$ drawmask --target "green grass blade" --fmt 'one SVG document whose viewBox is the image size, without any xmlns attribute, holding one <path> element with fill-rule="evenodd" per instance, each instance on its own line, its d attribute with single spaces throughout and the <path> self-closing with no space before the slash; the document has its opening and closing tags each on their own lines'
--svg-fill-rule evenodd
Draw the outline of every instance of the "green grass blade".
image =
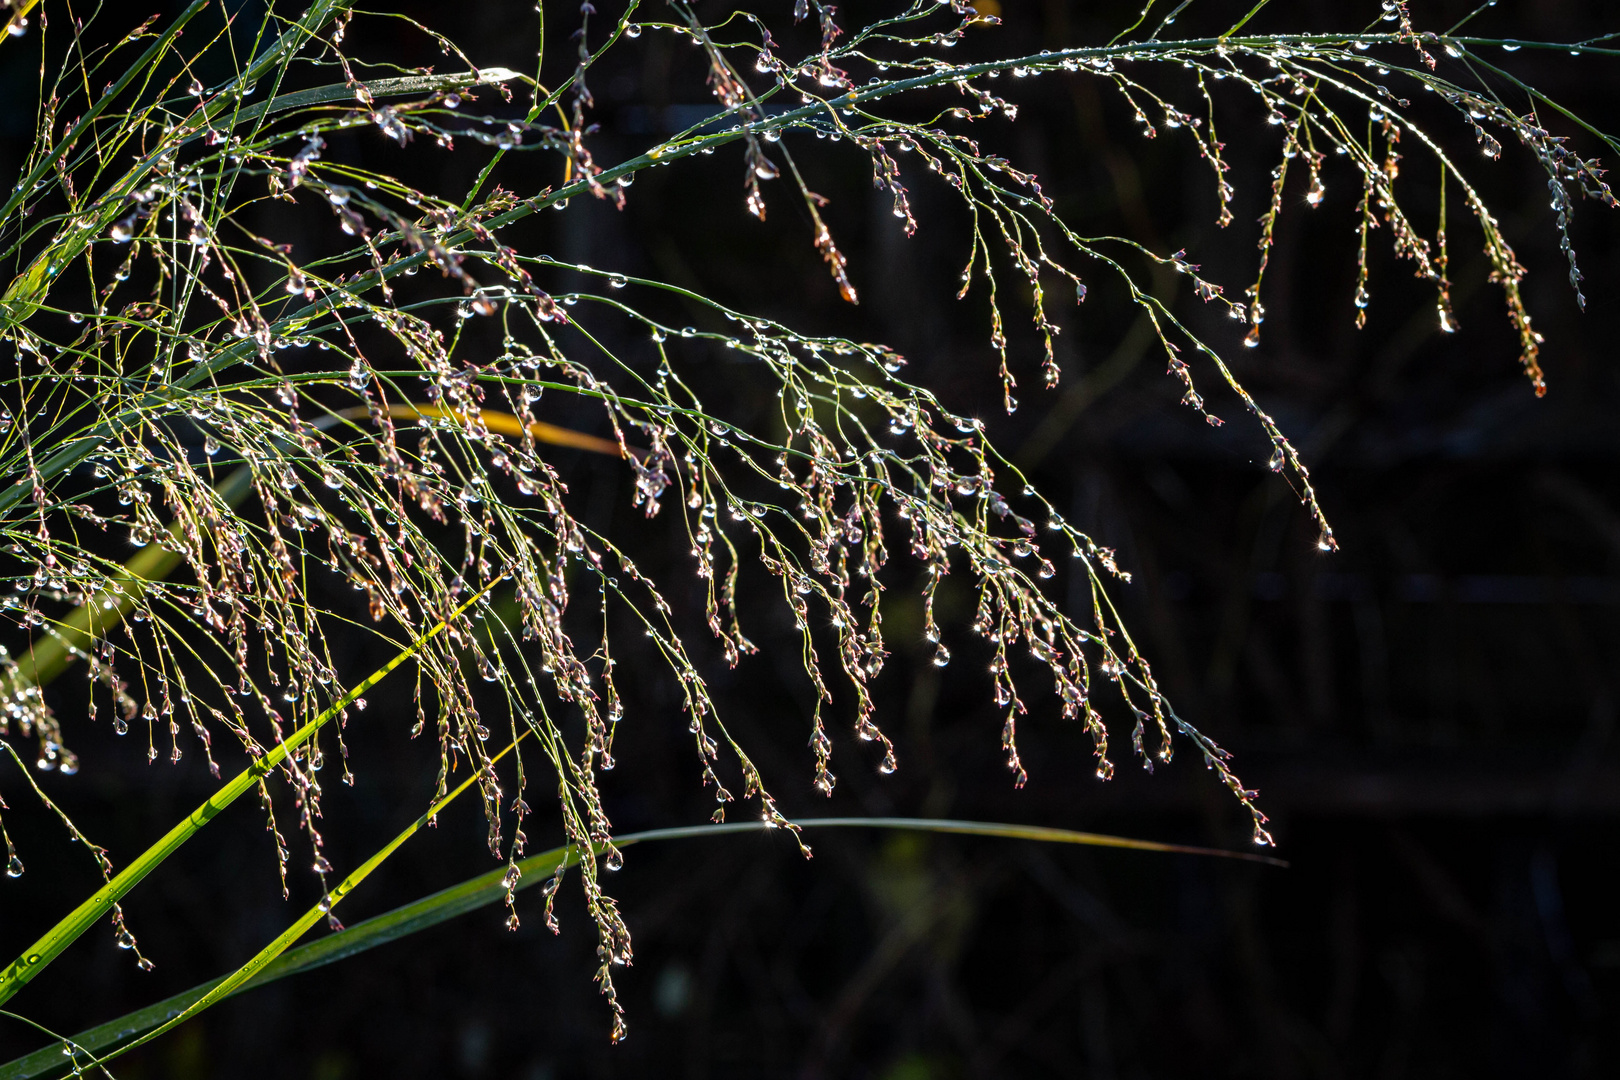
<svg viewBox="0 0 1620 1080">
<path fill-rule="evenodd" d="M 506 68 L 493 67 L 473 71 L 407 76 L 380 79 L 366 82 L 365 86 L 374 99 L 415 94 L 427 94 L 439 91 L 463 91 L 467 88 L 513 81 L 525 82 L 526 76 Z M 283 94 L 263 103 L 241 107 L 235 117 L 236 124 L 252 124 L 262 117 L 294 109 L 339 102 L 353 103 L 355 91 L 348 83 L 339 83 Z"/>
<path fill-rule="evenodd" d="M 323 726 L 367 690 L 415 654 L 447 626 L 444 620 L 413 641 L 411 645 L 240 773 L 30 947 L 0 973 L 0 1005 L 11 998 L 157 866 L 238 797 L 253 787 L 294 749 L 314 736 Z M 492 589 L 497 582 L 491 582 L 460 606 L 450 618 L 463 613 Z"/>
<path fill-rule="evenodd" d="M 103 231 L 120 210 L 124 198 L 135 191 L 156 164 L 158 153 L 147 156 L 107 191 L 108 195 L 74 227 L 59 230 L 53 242 L 35 256 L 29 265 L 0 295 L 0 326 L 22 323 L 39 309 L 62 268 L 78 256 Z M 183 26 L 209 5 L 207 0 L 195 0 L 147 49 L 140 60 L 104 91 L 71 129 L 17 186 L 0 211 L 0 224 L 6 222 L 71 145 L 87 132 L 93 120 L 130 85 L 144 76 L 181 35 Z M 251 86 L 277 65 L 285 63 L 329 21 L 352 6 L 353 0 L 317 0 L 283 34 L 231 81 L 239 87 Z M 210 119 L 235 108 L 227 95 L 220 95 L 205 111 Z M 195 135 L 200 138 L 206 125 L 196 125 Z"/>
<path fill-rule="evenodd" d="M 308 910 L 287 929 L 239 969 L 218 982 L 200 998 L 152 1030 L 108 1055 L 98 1055 L 103 1061 L 154 1039 L 236 992 L 274 961 L 335 907 L 412 836 L 462 794 L 490 768 L 528 736 L 525 732 L 444 796 L 348 876 L 319 903 Z"/>
<path fill-rule="evenodd" d="M 135 81 L 144 76 L 180 35 L 184 26 L 207 6 L 207 0 L 193 0 L 144 52 L 140 58 L 102 92 L 63 138 L 62 143 L 38 162 L 32 171 L 21 180 L 0 208 L 0 223 L 6 221 L 50 171 L 61 150 L 70 145 L 89 128 L 93 121 Z M 7 303 L 0 303 L 0 318 L 12 315 Z M 3 297 L 6 302 L 14 301 L 15 283 Z"/>
<path fill-rule="evenodd" d="M 71 1042 L 82 1051 L 98 1057 L 128 1048 L 136 1039 L 177 1022 L 207 998 L 209 1004 L 291 975 L 324 966 L 397 940 L 503 899 L 504 866 L 276 956 L 227 988 L 227 979 L 213 980 L 76 1035 Z M 829 818 L 797 820 L 801 828 L 873 828 L 970 835 L 1229 858 L 1275 866 L 1288 866 L 1285 861 L 1253 853 L 1165 844 L 1109 835 L 1035 826 L 938 819 L 886 818 Z M 769 827 L 760 821 L 649 830 L 614 838 L 620 849 L 639 843 L 763 831 Z M 0 1080 L 38 1080 L 67 1071 L 72 1065 L 59 1045 L 53 1045 L 0 1066 Z M 545 881 L 559 865 L 573 866 L 579 860 L 578 848 L 566 845 L 528 857 L 518 864 L 524 875 L 517 885 L 519 891 Z M 309 928 L 305 925 L 282 948 Z"/>
</svg>

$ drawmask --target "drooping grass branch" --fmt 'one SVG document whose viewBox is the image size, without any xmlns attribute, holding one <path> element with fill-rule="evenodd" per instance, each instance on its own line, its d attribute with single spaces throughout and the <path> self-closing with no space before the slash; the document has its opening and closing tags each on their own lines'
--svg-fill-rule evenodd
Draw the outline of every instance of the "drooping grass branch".
<svg viewBox="0 0 1620 1080">
<path fill-rule="evenodd" d="M 529 772 L 515 751 L 509 790 L 487 751 L 491 709 L 505 707 L 515 741 L 532 736 L 556 780 L 562 840 L 620 863 L 599 783 L 625 708 L 615 669 L 631 647 L 645 648 L 677 682 L 700 782 L 714 791 L 717 822 L 739 796 L 798 837 L 745 748 L 730 734 L 706 674 L 713 659 L 734 665 L 761 648 L 744 630 L 744 580 L 775 580 L 813 697 L 809 783 L 829 795 L 836 783 L 827 717 L 838 707 L 884 773 L 901 764 L 871 692 L 889 653 L 880 603 L 892 554 L 922 567 L 923 634 L 949 664 L 935 593 L 951 573 L 970 579 L 977 601 L 970 628 L 992 651 L 987 692 L 1002 712 L 1001 744 L 1016 785 L 1030 770 L 1018 751 L 1030 669 L 1052 679 L 1052 709 L 1085 726 L 1106 780 L 1115 768 L 1111 734 L 1122 719 L 1145 766 L 1188 741 L 1250 816 L 1255 843 L 1271 843 L 1255 794 L 1233 772 L 1227 752 L 1171 708 L 1108 591 L 1129 576 L 987 440 L 980 419 L 955 412 L 885 347 L 763 317 L 686 288 L 561 259 L 507 238 L 539 210 L 568 212 L 572 199 L 623 207 L 639 175 L 728 149 L 741 151 L 740 207 L 763 219 L 779 188 L 805 207 L 806 238 L 844 298 L 858 301 L 838 217 L 798 164 L 833 143 L 853 147 L 892 200 L 897 229 L 918 228 L 911 189 L 936 183 L 959 201 L 970 224 L 960 294 L 989 299 L 988 351 L 1005 409 L 1016 409 L 1025 366 L 1053 387 L 1060 380 L 1052 299 L 1112 289 L 1135 306 L 1162 350 L 1186 404 L 1213 425 L 1205 383 L 1213 379 L 1237 397 L 1318 530 L 1320 548 L 1337 547 L 1303 459 L 1225 357 L 1259 343 L 1269 294 L 1265 274 L 1290 175 L 1305 176 L 1310 207 L 1345 173 L 1360 193 L 1357 311 L 1371 300 L 1367 238 L 1375 233 L 1433 290 L 1440 331 L 1453 331 L 1449 247 L 1464 234 L 1415 224 L 1401 179 L 1403 154 L 1431 158 L 1446 191 L 1460 192 L 1536 393 L 1545 389 L 1540 343 L 1519 285 L 1525 271 L 1448 138 L 1404 94 L 1423 92 L 1452 114 L 1485 157 L 1518 143 L 1545 172 L 1577 302 L 1581 271 L 1568 237 L 1577 195 L 1613 206 L 1601 169 L 1535 110 L 1577 121 L 1477 51 L 1503 42 L 1416 31 L 1402 2 L 1384 5 L 1395 32 L 1244 35 L 1245 18 L 1223 33 L 1182 41 L 1133 30 L 1102 46 L 953 64 L 942 56 L 971 29 L 993 21 L 959 0 L 902 4 L 863 28 L 800 0 L 804 32 L 754 12 L 708 19 L 685 1 L 583 16 L 559 70 L 543 34 L 534 74 L 480 67 L 435 29 L 400 20 L 468 70 L 408 70 L 350 37 L 352 23 L 402 18 L 319 0 L 292 18 L 270 7 L 238 66 L 229 40 L 180 37 L 209 6 L 199 0 L 163 26 L 107 30 L 101 10 L 57 35 L 39 7 L 29 34 L 0 43 L 0 62 L 43 58 L 35 144 L 0 208 L 0 255 L 17 270 L 0 295 L 0 337 L 17 350 L 16 372 L 0 381 L 0 569 L 10 654 L 0 741 L 33 740 L 38 770 L 77 768 L 41 683 L 79 659 L 91 688 L 90 720 L 145 732 L 147 759 L 184 757 L 183 738 L 213 761 L 212 738 L 224 731 L 255 761 L 276 747 L 316 876 L 334 873 L 318 828 L 324 720 L 360 704 L 357 673 L 332 661 L 331 636 L 362 625 L 416 661 L 415 735 L 430 733 L 440 753 L 435 799 L 469 766 L 479 779 L 491 854 L 518 868 L 527 840 Z M 1214 129 L 1216 101 L 1256 106 L 1277 149 L 1255 275 L 1241 299 L 1165 251 L 1132 236 L 1082 235 L 1035 176 L 984 146 L 996 120 L 1018 121 L 993 80 L 1099 79 L 1147 136 L 1184 139 L 1210 168 L 1219 225 L 1231 225 L 1236 184 Z M 590 119 L 595 68 L 648 33 L 699 49 L 715 114 L 616 163 L 600 161 Z M 640 511 L 677 519 L 703 611 L 690 624 L 668 598 L 683 575 L 644 572 L 631 539 L 589 528 L 552 446 L 613 454 Z M 339 150 L 353 138 L 480 157 L 465 190 L 429 189 Z M 707 357 L 725 352 L 778 404 L 767 423 L 742 419 L 701 377 Z M 629 940 L 591 859 L 581 866 L 587 904 L 598 921 L 604 994 Z M 1149 288 L 1169 268 L 1234 324 L 1230 342 L 1196 332 L 1190 315 Z M 1009 280 L 1026 285 L 1037 356 L 1007 336 Z M 253 777 L 286 878 L 269 770 Z M 669 323 L 669 300 L 704 313 L 712 330 Z M 509 190 L 503 162 L 526 154 L 523 191 Z M 1055 598 L 1054 578 L 1074 581 L 1080 616 Z M 513 589 L 503 618 L 486 597 L 503 580 Z M 100 913 L 90 906 L 69 918 L 76 937 Z"/>
</svg>

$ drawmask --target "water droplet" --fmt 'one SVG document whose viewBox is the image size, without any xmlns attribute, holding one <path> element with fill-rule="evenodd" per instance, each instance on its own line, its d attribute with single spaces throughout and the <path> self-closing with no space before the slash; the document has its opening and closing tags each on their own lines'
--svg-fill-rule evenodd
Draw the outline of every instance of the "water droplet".
<svg viewBox="0 0 1620 1080">
<path fill-rule="evenodd" d="M 20 877 L 24 872 L 24 865 L 17 855 L 12 854 L 8 863 L 6 873 L 8 877 L 15 878 Z"/>
</svg>

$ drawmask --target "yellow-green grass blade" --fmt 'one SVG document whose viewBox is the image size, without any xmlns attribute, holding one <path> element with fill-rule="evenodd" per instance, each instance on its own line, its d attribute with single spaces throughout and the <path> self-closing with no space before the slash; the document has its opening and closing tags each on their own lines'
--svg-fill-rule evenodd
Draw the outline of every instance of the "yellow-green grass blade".
<svg viewBox="0 0 1620 1080">
<path fill-rule="evenodd" d="M 515 748 L 529 732 L 525 732 L 503 750 L 466 778 L 348 876 L 319 903 L 309 909 L 285 931 L 236 971 L 222 979 L 195 1002 L 167 1021 L 110 1055 L 99 1055 L 102 1060 L 124 1053 L 158 1037 L 235 992 L 276 959 L 333 909 L 368 876 L 423 826 L 432 820 L 507 753 Z"/>
<path fill-rule="evenodd" d="M 308 944 L 288 950 L 221 993 L 225 980 L 213 980 L 78 1034 L 71 1039 L 81 1068 L 91 1056 L 99 1057 L 126 1047 L 135 1039 L 175 1020 L 205 998 L 220 1000 L 300 972 L 312 970 L 405 937 L 505 898 L 504 868 L 491 871 Z M 952 820 L 896 818 L 831 818 L 797 820 L 801 828 L 871 828 L 959 834 L 1229 858 L 1275 866 L 1287 866 L 1282 860 L 1259 854 L 1165 844 L 1109 835 L 1034 826 Z M 55 1044 L 0 1066 L 0 1080 L 40 1080 L 69 1071 L 72 1064 L 60 1044 Z M 763 821 L 657 829 L 614 838 L 620 849 L 640 843 L 762 831 L 769 828 Z M 579 859 L 578 847 L 568 846 L 548 850 L 518 862 L 523 874 L 515 889 L 523 890 L 548 879 L 559 866 L 573 866 Z"/>
<path fill-rule="evenodd" d="M 215 816 L 272 771 L 291 751 L 313 737 L 322 727 L 355 700 L 415 654 L 447 627 L 447 619 L 414 640 L 412 644 L 240 773 L 30 947 L 0 973 L 0 1005 L 11 998 L 159 864 L 205 826 Z M 450 618 L 459 616 L 494 588 L 497 578 L 460 606 Z"/>
<path fill-rule="evenodd" d="M 489 430 L 513 437 L 521 437 L 526 433 L 538 442 L 585 450 L 614 457 L 625 457 L 625 449 L 616 441 L 538 421 L 525 424 L 519 417 L 507 412 L 479 409 L 474 412 Z M 462 411 L 435 404 L 398 404 L 389 406 L 387 410 L 391 418 L 401 420 L 448 420 L 464 423 L 468 415 Z M 369 407 L 346 409 L 338 415 L 348 418 L 364 418 L 369 415 Z M 631 454 L 637 456 L 643 453 L 632 450 Z"/>
<path fill-rule="evenodd" d="M 0 36 L 0 42 L 14 35 L 11 32 L 13 26 L 24 21 L 33 8 L 40 0 L 22 0 L 15 7 L 5 25 L 5 34 Z"/>
</svg>

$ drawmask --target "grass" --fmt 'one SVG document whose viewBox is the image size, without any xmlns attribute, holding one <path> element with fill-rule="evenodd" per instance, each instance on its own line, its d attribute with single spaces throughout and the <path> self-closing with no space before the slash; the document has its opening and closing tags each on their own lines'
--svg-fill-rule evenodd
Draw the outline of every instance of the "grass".
<svg viewBox="0 0 1620 1080">
<path fill-rule="evenodd" d="M 1210 380 L 1236 394 L 1329 552 L 1337 546 L 1304 462 L 1225 357 L 1262 339 L 1267 261 L 1292 182 L 1321 202 L 1325 176 L 1346 174 L 1359 191 L 1361 251 L 1354 298 L 1368 303 L 1368 243 L 1381 236 L 1433 292 L 1437 333 L 1453 331 L 1446 200 L 1458 199 L 1482 246 L 1534 392 L 1546 390 L 1537 332 L 1520 291 L 1524 268 L 1443 134 L 1402 94 L 1428 93 L 1465 137 L 1492 160 L 1514 143 L 1545 171 L 1578 300 L 1582 276 L 1567 240 L 1576 199 L 1616 204 L 1597 163 L 1571 141 L 1618 144 L 1482 55 L 1507 40 L 1420 32 L 1402 1 L 1382 7 L 1386 29 L 1244 34 L 1253 13 L 1179 40 L 1150 3 L 1140 25 L 1103 44 L 964 64 L 940 51 L 994 20 L 959 2 L 900 5 L 867 27 L 839 26 L 834 8 L 800 3 L 803 26 L 741 11 L 706 23 L 689 3 L 584 13 L 567 38 L 537 18 L 533 73 L 480 66 L 432 27 L 325 0 L 257 24 L 209 23 L 199 0 L 168 21 L 131 29 L 100 8 L 77 21 L 46 6 L 13 6 L 0 62 L 40 69 L 36 139 L 0 211 L 0 251 L 13 275 L 0 293 L 0 334 L 17 352 L 15 371 L 0 382 L 2 611 L 20 650 L 5 658 L 0 741 L 38 796 L 94 857 L 106 883 L 0 974 L 1 1003 L 102 918 L 145 964 L 117 902 L 167 855 L 249 788 L 269 806 L 283 882 L 290 856 L 271 792 L 300 808 L 298 841 L 334 904 L 416 827 L 333 887 L 322 850 L 319 767 L 335 743 L 350 778 L 335 719 L 407 659 L 416 676 L 416 734 L 438 744 L 434 807 L 476 788 L 508 899 L 534 861 L 600 852 L 604 866 L 622 859 L 599 786 L 625 706 L 617 682 L 621 656 L 663 665 L 680 687 L 698 780 L 718 803 L 709 835 L 738 800 L 805 844 L 749 753 L 727 728 L 710 682 L 717 664 L 795 648 L 816 704 L 808 720 L 810 785 L 830 795 L 835 785 L 829 718 L 840 714 L 887 774 L 900 765 L 870 691 L 891 645 L 880 622 L 884 567 L 895 554 L 921 567 L 924 637 L 950 663 L 945 631 L 933 615 L 939 583 L 953 572 L 971 581 L 972 631 L 987 644 L 1002 747 L 1014 784 L 1026 780 L 1017 723 L 1032 705 L 1053 710 L 1088 730 L 1105 781 L 1120 734 L 1145 766 L 1189 745 L 1269 844 L 1266 818 L 1228 753 L 1176 713 L 1110 593 L 1129 578 L 1110 549 L 1074 527 L 985 436 L 981 420 L 952 411 L 885 345 L 823 335 L 679 286 L 560 259 L 507 238 L 541 211 L 568 213 L 573 200 L 625 205 L 637 176 L 719 152 L 741 157 L 741 209 L 760 218 L 783 197 L 803 209 L 806 243 L 842 296 L 856 303 L 838 214 L 807 186 L 797 157 L 837 142 L 856 148 L 908 236 L 916 227 L 909 185 L 936 184 L 962 202 L 969 250 L 960 283 L 988 298 L 988 354 L 1009 414 L 1021 379 L 1059 382 L 1053 339 L 1062 329 L 1050 297 L 1115 290 L 1146 320 L 1186 404 L 1214 426 L 1203 389 Z M 1240 296 L 1132 236 L 1081 236 L 1032 174 L 979 146 L 971 124 L 1016 120 L 1017 104 L 996 92 L 995 77 L 1100 80 L 1129 105 L 1144 136 L 1177 138 L 1208 167 L 1223 228 L 1236 181 L 1270 183 L 1255 276 Z M 200 751 L 218 776 L 213 740 L 235 745 L 251 764 L 146 852 L 120 871 L 31 777 L 19 744 L 32 742 L 36 770 L 78 771 L 44 686 L 76 662 L 94 687 L 88 721 L 144 733 L 148 760 Z M 659 34 L 698 51 L 719 121 L 712 118 L 619 161 L 594 156 L 588 82 L 604 59 Z M 550 447 L 616 457 L 645 517 L 672 517 L 689 549 L 703 611 L 691 619 L 670 600 L 694 578 L 643 572 L 632 539 L 588 528 Z M 1241 99 L 1262 109 L 1277 169 L 1266 178 L 1231 178 L 1215 131 L 1216 100 Z M 629 934 L 591 859 L 578 864 L 603 963 L 596 974 L 622 1037 L 613 970 L 630 957 Z M 768 423 L 738 422 L 702 379 L 709 357 L 735 355 L 761 392 L 780 403 Z M 141 1039 L 291 964 L 287 950 L 331 905 L 311 911 L 257 957 Z M 744 631 L 739 589 L 778 592 L 798 641 L 757 644 Z M 1231 342 L 1155 296 L 1154 270 L 1174 269 L 1232 323 Z M 528 856 L 525 822 L 535 767 L 556 790 L 560 848 Z M 413 180 L 412 155 L 431 145 L 476 159 L 475 179 L 458 191 Z M 1407 208 L 1402 157 L 1440 176 L 1438 228 L 1426 232 Z M 395 655 L 364 678 L 333 660 L 336 635 L 371 634 Z M 374 44 L 394 29 L 465 69 L 444 75 L 406 67 Z M 1016 355 L 1006 314 L 1018 306 L 1040 342 L 1033 359 Z M 672 325 L 684 306 L 725 331 Z M 1052 680 L 1053 698 L 1034 697 L 1029 671 Z M 544 407 L 581 419 L 567 427 L 538 418 Z M 1556 46 L 1604 59 L 1602 42 Z M 14 876 L 26 866 L 0 822 Z M 509 582 L 512 616 L 491 600 Z"/>
<path fill-rule="evenodd" d="M 549 850 L 518 862 L 518 880 L 508 883 L 509 870 L 494 870 L 295 948 L 287 948 L 340 900 L 309 912 L 249 963 L 230 976 L 214 980 L 52 1044 L 36 1052 L 0 1066 L 0 1080 L 38 1080 L 92 1064 L 102 1064 L 222 1000 L 283 978 L 342 960 L 401 939 L 467 913 L 508 899 L 516 892 L 539 885 L 549 894 L 557 889 L 562 872 L 579 863 L 580 850 L 568 847 Z M 967 821 L 891 818 L 798 819 L 800 829 L 858 828 L 988 836 L 1002 839 L 1109 847 L 1149 852 L 1229 858 L 1286 868 L 1287 862 L 1260 854 L 1166 844 L 1072 830 Z M 643 843 L 722 836 L 768 829 L 762 821 L 658 829 L 618 836 L 614 843 L 621 849 Z"/>
</svg>

